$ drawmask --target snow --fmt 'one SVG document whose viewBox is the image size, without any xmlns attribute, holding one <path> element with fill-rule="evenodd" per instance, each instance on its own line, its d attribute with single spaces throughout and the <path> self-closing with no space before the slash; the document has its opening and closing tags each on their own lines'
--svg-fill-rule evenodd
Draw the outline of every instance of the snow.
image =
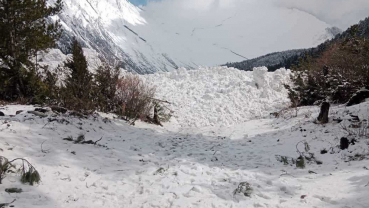
<svg viewBox="0 0 369 208">
<path fill-rule="evenodd" d="M 157 98 L 173 103 L 170 107 L 174 112 L 174 119 L 183 127 L 199 127 L 219 125 L 229 126 L 235 124 L 247 121 L 254 118 L 267 116 L 271 113 L 286 107 L 289 103 L 287 96 L 287 91 L 282 84 L 289 84 L 290 70 L 280 69 L 272 73 L 268 73 L 265 67 L 256 68 L 251 72 L 241 71 L 237 69 L 224 67 L 214 67 L 210 68 L 201 68 L 197 70 L 187 70 L 183 68 L 170 72 L 139 76 L 149 84 L 157 88 Z"/>
<path fill-rule="evenodd" d="M 37 62 L 40 66 L 44 67 L 51 72 L 56 74 L 57 79 L 58 77 L 57 85 L 61 85 L 66 78 L 66 76 L 68 72 L 63 68 L 64 64 L 66 61 L 71 59 L 72 58 L 72 54 L 68 54 L 66 55 L 62 53 L 59 49 L 48 49 L 48 50 L 40 53 L 37 57 Z M 84 56 L 85 56 L 88 63 L 88 68 L 90 72 L 95 73 L 98 68 L 103 65 L 103 61 L 101 59 L 100 55 L 95 50 L 87 48 L 83 48 Z M 43 68 L 39 68 L 40 72 L 44 75 L 46 74 L 44 69 Z"/>
<path fill-rule="evenodd" d="M 59 49 L 48 49 L 48 50 L 39 54 L 37 58 L 38 58 L 38 64 L 42 65 L 43 66 L 48 66 L 48 69 L 55 72 L 58 67 L 63 65 L 65 61 L 72 58 L 72 54 L 68 54 L 66 55 L 62 53 Z M 102 66 L 102 62 L 100 59 L 99 55 L 95 50 L 87 48 L 83 48 L 83 52 L 86 59 L 88 63 L 88 69 L 92 72 L 93 72 L 100 66 Z"/>
<path fill-rule="evenodd" d="M 8 174 L 0 186 L 0 203 L 7 203 L 17 199 L 12 205 L 16 207 L 74 207 L 78 208 L 91 207 L 169 207 L 235 207 L 269 207 L 290 208 L 333 207 L 366 208 L 369 203 L 368 195 L 369 191 L 369 136 L 358 136 L 359 129 L 364 130 L 368 125 L 364 120 L 369 118 L 369 102 L 350 107 L 333 106 L 330 112 L 330 122 L 325 125 L 314 124 L 320 107 L 304 107 L 297 109 L 287 109 L 288 103 L 286 92 L 282 85 L 289 82 L 290 70 L 282 69 L 270 74 L 265 67 L 255 68 L 252 73 L 223 67 L 190 70 L 180 69 L 172 72 L 141 76 L 146 81 L 156 85 L 159 98 L 168 100 L 175 111 L 174 119 L 160 127 L 139 122 L 133 127 L 109 114 L 97 114 L 86 119 L 48 113 L 48 117 L 41 118 L 27 112 L 34 110 L 36 106 L 8 105 L 0 107 L 5 116 L 0 117 L 0 154 L 9 159 L 24 158 L 31 162 L 41 174 L 41 183 L 35 186 L 20 183 L 18 174 Z M 293 164 L 285 165 L 277 160 L 278 155 L 296 159 L 299 155 L 296 148 L 301 152 L 304 148 L 302 141 L 310 145 L 310 152 L 323 164 L 307 163 L 305 169 L 298 169 Z M 79 144 L 63 140 L 71 135 L 74 139 L 83 133 L 86 140 L 99 141 L 99 145 Z M 233 193 L 242 182 L 247 182 L 253 190 L 250 197 Z M 346 150 L 339 150 L 340 137 L 356 138 L 357 142 Z M 23 192 L 18 194 L 7 194 L 5 188 L 22 188 Z M 358 129 L 352 127 L 356 115 L 363 125 Z M 49 60 L 59 60 L 58 52 L 54 50 L 54 55 L 47 56 Z M 273 111 L 281 112 L 278 119 L 268 115 Z M 328 154 L 320 154 L 323 149 L 327 150 Z M 21 114 L 14 115 L 21 109 Z M 340 124 L 336 119 L 343 119 Z"/>
<path fill-rule="evenodd" d="M 111 115 L 101 114 L 111 118 L 110 122 L 104 122 L 103 117 L 97 116 L 83 119 L 52 115 L 47 118 L 40 118 L 27 113 L 27 110 L 33 110 L 34 106 L 8 105 L 0 108 L 7 116 L 0 117 L 1 155 L 10 159 L 19 157 L 28 159 L 40 172 L 42 181 L 39 185 L 31 186 L 20 183 L 17 174 L 8 174 L 0 186 L 0 203 L 16 201 L 12 204 L 16 207 L 74 207 L 78 208 L 89 207 L 223 207 L 274 207 L 287 208 L 336 207 L 365 208 L 369 203 L 367 196 L 369 177 L 368 170 L 369 160 L 345 162 L 347 156 L 359 153 L 363 154 L 368 153 L 368 139 L 360 138 L 356 144 L 342 151 L 337 147 L 340 137 L 347 135 L 340 125 L 332 121 L 326 125 L 317 125 L 312 122 L 318 113 L 318 107 L 305 107 L 300 109 L 298 117 L 293 117 L 294 112 L 286 112 L 282 117 L 252 120 L 229 127 L 188 128 L 175 131 L 167 126 L 163 128 L 141 123 L 131 126 L 120 120 L 112 119 Z M 297 158 L 296 144 L 304 140 L 308 142 L 312 152 L 323 164 L 307 164 L 306 169 L 297 169 L 293 166 L 286 166 L 276 160 L 275 155 L 282 155 Z M 340 117 L 349 123 L 350 114 L 359 115 L 360 119 L 368 118 L 369 102 L 352 107 L 334 106 L 331 112 L 331 119 Z M 75 138 L 80 134 L 85 134 L 86 139 L 95 141 L 102 138 L 99 144 L 107 147 L 77 144 L 62 140 L 70 135 Z M 253 190 L 250 197 L 232 194 L 241 182 L 248 182 Z M 19 194 L 8 194 L 3 189 L 11 187 L 23 188 L 23 192 Z M 70 123 L 49 122 L 48 118 L 67 119 Z M 329 154 L 319 154 L 323 148 L 329 150 Z M 14 115 L 20 108 L 26 111 L 18 115 Z"/>
</svg>

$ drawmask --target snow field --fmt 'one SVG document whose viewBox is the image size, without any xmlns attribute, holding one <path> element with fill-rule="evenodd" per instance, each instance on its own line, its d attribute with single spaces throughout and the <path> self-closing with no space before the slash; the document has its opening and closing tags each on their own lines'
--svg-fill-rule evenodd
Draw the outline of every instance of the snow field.
<svg viewBox="0 0 369 208">
<path fill-rule="evenodd" d="M 285 69 L 280 69 L 272 73 L 268 73 L 266 67 L 255 68 L 253 72 L 241 71 L 237 69 L 224 67 L 215 67 L 211 68 L 201 68 L 197 70 L 187 70 L 182 68 L 172 72 L 165 72 L 139 76 L 151 85 L 156 86 L 157 90 L 157 97 L 172 103 L 169 107 L 174 111 L 174 117 L 177 123 L 183 127 L 226 126 L 244 122 L 254 118 L 263 117 L 270 113 L 285 107 L 290 103 L 287 97 L 287 91 L 282 85 L 290 83 L 289 77 L 291 72 Z"/>
<path fill-rule="evenodd" d="M 342 151 L 337 148 L 340 137 L 346 135 L 338 123 L 332 122 L 324 126 L 311 123 L 318 113 L 318 107 L 301 108 L 297 118 L 289 118 L 253 120 L 236 126 L 219 128 L 215 127 L 184 129 L 178 132 L 169 131 L 155 126 L 139 123 L 134 127 L 115 119 L 106 122 L 99 116 L 82 119 L 51 115 L 49 118 L 66 119 L 71 123 L 51 121 L 46 118 L 40 118 L 27 113 L 26 110 L 34 110 L 32 106 L 10 106 L 0 107 L 6 116 L 0 118 L 1 155 L 11 159 L 18 157 L 26 158 L 40 171 L 42 182 L 36 186 L 23 185 L 16 174 L 9 174 L 0 186 L 0 203 L 16 200 L 13 205 L 17 207 L 72 207 L 80 208 L 95 207 L 142 207 L 147 208 L 158 207 L 162 208 L 171 207 L 217 207 L 265 207 L 288 208 L 337 207 L 366 208 L 369 203 L 367 182 L 369 182 L 369 160 L 345 162 L 348 156 L 368 152 L 368 140 L 363 138 L 347 150 Z M 296 144 L 304 139 L 308 142 L 312 152 L 323 164 L 307 164 L 306 169 L 296 169 L 295 166 L 284 165 L 276 160 L 275 155 L 282 155 L 297 158 Z M 332 109 L 330 118 L 342 118 L 345 122 L 349 122 L 350 114 L 357 115 L 362 119 L 368 117 L 369 102 L 348 108 L 338 106 Z M 96 140 L 104 138 L 98 143 L 107 147 L 77 144 L 62 139 L 69 136 L 76 138 L 80 134 L 85 134 L 86 140 Z M 254 190 L 250 197 L 232 193 L 241 182 L 248 182 Z M 4 190 L 11 187 L 23 188 L 23 194 L 8 194 Z M 320 154 L 320 150 L 332 148 L 334 153 Z M 23 113 L 13 116 L 17 110 L 24 109 Z"/>
<path fill-rule="evenodd" d="M 41 174 L 41 184 L 34 186 L 20 183 L 18 174 L 8 174 L 0 186 L 0 204 L 17 200 L 12 204 L 16 207 L 75 208 L 107 207 L 148 208 L 221 208 L 225 207 L 240 208 L 248 207 L 263 208 L 310 208 L 314 207 L 341 208 L 367 208 L 369 203 L 368 195 L 369 191 L 369 139 L 362 137 L 345 151 L 338 148 L 340 138 L 349 134 L 341 126 L 350 126 L 355 115 L 362 121 L 369 118 L 369 102 L 350 107 L 333 106 L 330 113 L 330 124 L 318 125 L 313 123 L 319 112 L 319 107 L 304 107 L 299 109 L 297 118 L 294 110 L 284 110 L 280 118 L 270 118 L 269 113 L 288 107 L 287 92 L 282 85 L 289 82 L 290 70 L 281 69 L 270 74 L 265 67 L 256 68 L 251 73 L 223 67 L 191 70 L 180 69 L 173 72 L 139 76 L 147 82 L 157 87 L 157 98 L 170 101 L 174 114 L 173 120 L 161 127 L 141 123 L 131 126 L 109 114 L 101 114 L 82 119 L 50 113 L 47 118 L 40 118 L 27 112 L 34 110 L 35 106 L 9 105 L 0 107 L 5 116 L 0 117 L 0 155 L 9 159 L 24 158 L 30 161 Z M 305 169 L 297 169 L 294 164 L 285 165 L 277 160 L 276 155 L 298 158 L 296 146 L 301 149 L 303 140 L 309 144 L 310 150 L 322 164 L 308 163 Z M 82 133 L 87 140 L 97 141 L 102 146 L 74 143 L 62 139 L 71 136 L 75 139 Z M 242 182 L 248 182 L 253 190 L 250 197 L 233 193 Z M 55 67 L 62 56 L 55 50 L 45 61 L 55 60 Z M 18 194 L 7 194 L 5 188 L 22 188 L 23 192 Z M 320 154 L 323 149 L 329 150 L 327 154 Z M 338 124 L 335 119 L 343 119 Z M 18 110 L 24 111 L 15 116 Z"/>
</svg>

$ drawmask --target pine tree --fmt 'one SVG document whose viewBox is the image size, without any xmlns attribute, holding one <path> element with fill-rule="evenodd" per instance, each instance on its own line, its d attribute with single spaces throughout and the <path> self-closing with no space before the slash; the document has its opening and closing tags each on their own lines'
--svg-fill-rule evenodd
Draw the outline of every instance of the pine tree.
<svg viewBox="0 0 369 208">
<path fill-rule="evenodd" d="M 110 66 L 106 65 L 101 65 L 96 71 L 96 73 L 94 77 L 95 83 L 95 89 L 96 103 L 98 110 L 102 111 L 103 112 L 112 112 L 115 110 L 116 106 L 115 96 L 116 94 L 116 88 L 119 78 L 119 68 L 112 69 Z"/>
<path fill-rule="evenodd" d="M 93 83 L 93 79 L 92 75 L 88 70 L 88 64 L 86 58 L 83 53 L 83 50 L 79 42 L 74 38 L 71 51 L 72 51 L 73 58 L 65 62 L 65 66 L 69 73 L 65 82 L 64 97 L 64 101 L 65 107 L 75 110 L 81 111 L 86 113 L 94 108 Z"/>
<path fill-rule="evenodd" d="M 33 96 L 34 92 L 30 92 L 26 78 L 32 77 L 36 75 L 36 71 L 34 65 L 30 60 L 31 57 L 36 55 L 39 51 L 43 51 L 48 48 L 55 46 L 55 42 L 60 38 L 60 26 L 59 22 L 51 23 L 48 18 L 61 12 L 63 4 L 61 0 L 57 0 L 53 6 L 47 6 L 47 0 L 0 0 L 0 89 L 0 99 L 15 99 L 21 97 Z"/>
</svg>

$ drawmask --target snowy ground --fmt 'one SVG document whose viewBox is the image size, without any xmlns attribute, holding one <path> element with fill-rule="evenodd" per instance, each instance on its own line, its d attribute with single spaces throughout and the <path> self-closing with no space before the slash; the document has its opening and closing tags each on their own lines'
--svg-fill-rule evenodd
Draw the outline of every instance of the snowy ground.
<svg viewBox="0 0 369 208">
<path fill-rule="evenodd" d="M 16 200 L 12 205 L 16 207 L 74 208 L 107 207 L 150 208 L 183 207 L 216 208 L 226 207 L 305 208 L 319 207 L 356 208 L 367 208 L 369 204 L 369 139 L 364 137 L 357 138 L 358 142 L 347 150 L 340 150 L 337 146 L 341 137 L 349 134 L 342 128 L 354 123 L 353 116 L 358 116 L 361 121 L 369 117 L 369 102 L 352 107 L 334 106 L 330 113 L 331 121 L 326 126 L 312 123 L 318 114 L 318 107 L 307 107 L 299 109 L 297 118 L 294 110 L 284 110 L 279 118 L 264 117 L 260 118 L 250 117 L 238 123 L 231 116 L 228 125 L 216 125 L 202 126 L 206 119 L 199 119 L 199 125 L 186 123 L 193 114 L 187 118 L 159 127 L 142 123 L 132 126 L 105 114 L 87 119 L 50 115 L 45 119 L 26 113 L 35 107 L 11 105 L 0 107 L 6 116 L 0 118 L 0 155 L 11 159 L 19 157 L 28 159 L 40 172 L 42 181 L 39 185 L 31 186 L 20 183 L 17 175 L 8 175 L 0 186 L 0 204 Z M 276 160 L 276 154 L 293 158 L 299 157 L 295 146 L 301 141 L 306 141 L 310 146 L 310 152 L 324 164 L 319 165 L 315 163 L 307 164 L 305 169 L 298 169 L 293 165 L 286 165 Z M 84 144 L 76 144 L 62 139 L 71 136 L 76 137 L 80 134 L 84 134 L 86 139 L 96 141 L 102 138 L 98 143 L 106 147 Z M 253 190 L 250 197 L 232 193 L 243 182 L 248 182 Z M 4 189 L 12 187 L 23 188 L 23 194 L 7 194 Z M 182 111 L 177 108 L 183 116 L 187 112 L 184 106 Z M 344 119 L 340 124 L 333 120 L 338 118 Z M 297 148 L 303 152 L 303 144 L 298 144 Z M 21 114 L 15 116 L 16 110 L 24 110 Z M 356 156 L 356 160 L 364 159 L 360 161 L 353 161 L 349 156 Z M 329 150 L 327 154 L 320 154 L 323 149 Z M 55 118 L 59 121 L 49 122 L 49 118 Z M 355 133 L 359 129 L 349 128 Z M 175 102 L 176 98 L 170 101 Z"/>
</svg>

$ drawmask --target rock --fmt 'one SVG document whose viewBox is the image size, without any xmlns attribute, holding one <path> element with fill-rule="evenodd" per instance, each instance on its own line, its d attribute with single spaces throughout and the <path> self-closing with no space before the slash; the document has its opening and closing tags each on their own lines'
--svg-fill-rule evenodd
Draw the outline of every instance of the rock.
<svg viewBox="0 0 369 208">
<path fill-rule="evenodd" d="M 328 123 L 329 119 L 328 117 L 329 113 L 330 104 L 327 102 L 323 102 L 321 106 L 320 114 L 319 115 L 317 119 L 317 120 L 322 124 Z"/>
<path fill-rule="evenodd" d="M 68 137 L 63 139 L 65 141 L 69 141 L 73 142 L 74 141 L 72 137 Z"/>
<path fill-rule="evenodd" d="M 251 186 L 248 182 L 243 182 L 238 185 L 237 189 L 234 190 L 233 195 L 239 194 L 243 194 L 244 196 L 251 197 L 252 191 L 253 193 L 253 190 Z"/>
<path fill-rule="evenodd" d="M 36 111 L 28 111 L 28 113 L 41 117 L 45 118 L 45 117 L 49 116 L 47 114 Z"/>
<path fill-rule="evenodd" d="M 40 108 L 35 108 L 34 112 L 35 111 L 43 113 L 47 113 L 50 112 L 50 109 Z"/>
<path fill-rule="evenodd" d="M 57 106 L 52 106 L 51 109 L 52 111 L 60 113 L 65 114 L 68 110 L 65 108 Z"/>
<path fill-rule="evenodd" d="M 87 119 L 87 116 L 83 115 L 82 113 L 75 111 L 71 111 L 69 115 L 72 116 L 78 117 L 81 118 Z"/>
<path fill-rule="evenodd" d="M 0 116 L 5 116 L 5 114 L 4 113 L 0 111 Z"/>
<path fill-rule="evenodd" d="M 82 144 L 95 144 L 95 142 L 91 140 L 87 140 L 89 141 L 84 141 L 80 143 Z"/>
<path fill-rule="evenodd" d="M 369 89 L 368 89 L 369 87 L 365 87 L 367 88 L 364 88 L 355 93 L 350 99 L 347 103 L 346 105 L 349 106 L 351 106 L 359 104 L 363 102 L 368 98 L 369 98 Z"/>
<path fill-rule="evenodd" d="M 274 113 L 270 113 L 270 116 L 277 118 L 279 117 L 279 113 L 277 112 L 272 112 Z"/>
<path fill-rule="evenodd" d="M 340 139 L 340 149 L 343 150 L 348 149 L 349 145 L 349 140 L 347 138 L 343 137 Z"/>
<path fill-rule="evenodd" d="M 344 120 L 340 118 L 340 117 L 339 118 L 335 118 L 332 120 L 338 123 L 340 123 Z"/>
<path fill-rule="evenodd" d="M 5 192 L 10 193 L 22 193 L 22 189 L 20 188 L 7 188 L 6 187 Z"/>
<path fill-rule="evenodd" d="M 16 110 L 16 115 L 17 115 L 23 112 L 23 110 L 18 110 L 17 112 Z"/>
</svg>

